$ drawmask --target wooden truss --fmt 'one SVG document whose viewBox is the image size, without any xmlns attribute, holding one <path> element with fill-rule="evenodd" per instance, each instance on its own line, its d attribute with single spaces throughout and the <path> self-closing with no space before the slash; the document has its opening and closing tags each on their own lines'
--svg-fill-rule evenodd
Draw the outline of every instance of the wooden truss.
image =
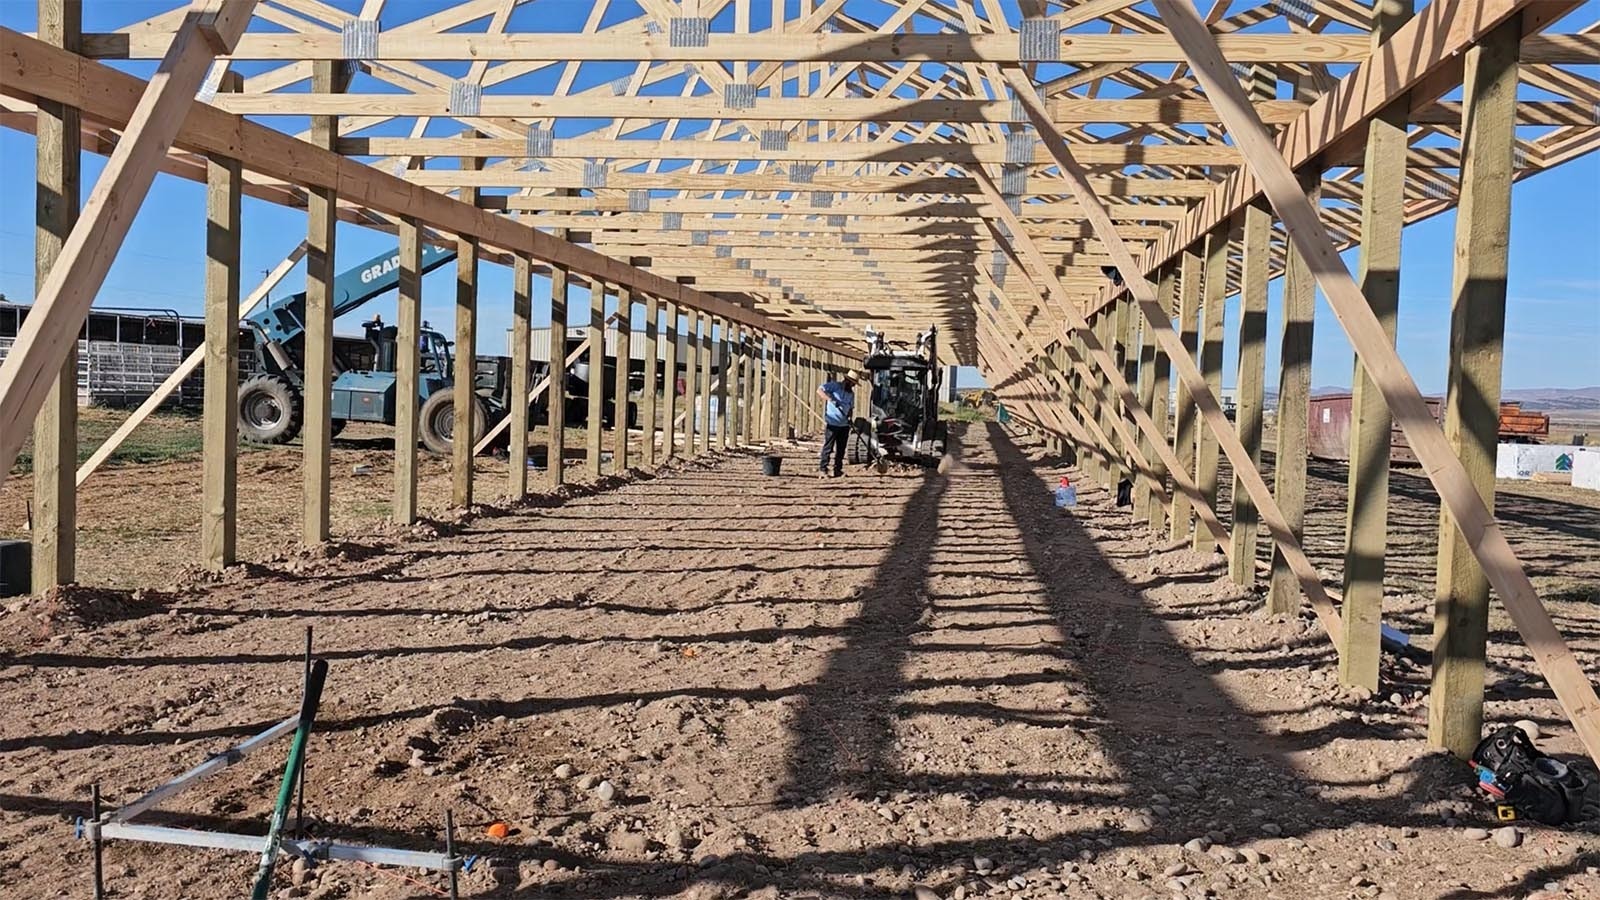
<svg viewBox="0 0 1600 900">
<path fill-rule="evenodd" d="M 1592 755 L 1600 759 L 1600 705 L 1492 519 L 1492 480 L 1474 443 L 1499 383 L 1457 352 L 1445 432 L 1433 423 L 1392 344 L 1400 227 L 1460 206 L 1456 316 L 1465 328 L 1505 307 L 1503 260 L 1483 235 L 1503 227 L 1510 184 L 1600 147 L 1600 85 L 1579 68 L 1600 61 L 1600 33 L 1553 28 L 1578 4 L 1567 0 L 1434 0 L 1413 16 L 1412 0 L 1273 0 L 1263 3 L 1175 0 L 772 0 L 596 0 L 580 21 L 563 22 L 532 0 L 476 0 L 388 9 L 384 0 L 202 0 L 109 33 L 77 34 L 69 0 L 42 0 L 38 36 L 0 30 L 0 124 L 37 133 L 45 146 L 107 152 L 112 161 L 78 223 L 55 221 L 60 246 L 41 247 L 39 308 L 0 374 L 0 461 L 10 466 L 31 417 L 57 455 L 74 440 L 57 389 L 75 332 L 156 172 L 208 182 L 215 200 L 208 305 L 223 336 L 240 309 L 228 198 L 246 195 L 308 209 L 311 315 L 325 309 L 335 218 L 396 233 L 411 273 L 424 242 L 458 245 L 457 342 L 472 344 L 479 259 L 514 265 L 516 339 L 525 341 L 535 272 L 552 278 L 554 331 L 564 333 L 568 285 L 591 285 L 591 323 L 604 321 L 606 295 L 645 313 L 650 419 L 656 421 L 657 341 L 666 341 L 665 372 L 677 372 L 680 328 L 689 333 L 690 409 L 663 393 L 664 433 L 644 440 L 645 463 L 810 426 L 810 399 L 824 369 L 846 364 L 864 326 L 901 338 L 936 324 L 953 361 L 980 366 L 1029 426 L 1076 453 L 1095 482 L 1137 481 L 1138 515 L 1169 534 L 1228 554 L 1235 579 L 1254 580 L 1258 521 L 1274 543 L 1269 603 L 1285 611 L 1305 597 L 1340 651 L 1343 680 L 1376 688 L 1384 517 L 1353 511 L 1344 590 L 1326 588 L 1297 545 L 1304 508 L 1304 466 L 1281 456 L 1273 486 L 1259 472 L 1267 281 L 1286 275 L 1280 446 L 1291 456 L 1309 385 L 1310 292 L 1320 285 L 1359 354 L 1357 454 L 1384 454 L 1392 409 L 1444 500 L 1433 738 L 1459 752 L 1474 743 L 1481 719 L 1483 622 L 1490 584 L 1508 608 Z M 1243 296 L 1238 425 L 1219 406 L 1223 301 Z M 327 434 L 307 431 L 306 540 L 326 539 Z M 217 509 L 207 562 L 231 562 L 231 480 L 220 475 L 206 484 Z M 57 465 L 36 481 L 48 530 L 70 520 L 72 478 Z M 394 509 L 403 521 L 415 515 L 414 462 L 402 454 Z M 1233 521 L 1215 514 L 1219 456 L 1235 470 Z M 1351 495 L 1386 496 L 1387 468 L 1364 466 Z M 473 501 L 470 444 L 455 459 L 457 502 Z M 513 440 L 512 496 L 526 493 L 526 441 Z M 418 282 L 402 280 L 401 328 L 414 330 Z M 148 84 L 111 63 L 162 59 Z M 715 393 L 728 427 L 695 433 Z M 57 580 L 70 571 L 69 539 L 45 568 Z M 696 360 L 716 348 L 730 362 L 717 378 Z M 1354 279 L 1337 253 L 1359 245 L 1363 263 Z M 526 434 L 526 386 L 507 426 Z M 599 475 L 599 428 L 589 435 L 590 475 Z M 226 431 L 230 411 L 219 401 L 207 424 Z M 550 457 L 560 479 L 562 433 L 555 428 Z M 561 374 L 533 389 L 564 397 Z M 209 345 L 204 361 L 227 365 L 230 353 Z M 230 435 L 217 434 L 214 455 L 231 456 Z"/>
</svg>

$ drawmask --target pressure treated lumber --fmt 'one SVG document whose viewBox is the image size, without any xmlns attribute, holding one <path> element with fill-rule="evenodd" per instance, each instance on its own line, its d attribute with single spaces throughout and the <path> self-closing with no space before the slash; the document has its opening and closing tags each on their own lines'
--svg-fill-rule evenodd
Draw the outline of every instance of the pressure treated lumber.
<svg viewBox="0 0 1600 900">
<path fill-rule="evenodd" d="M 1358 359 L 1354 365 L 1350 419 L 1342 615 L 1345 625 L 1345 643 L 1340 652 L 1340 683 L 1378 691 L 1387 526 L 1392 420 L 1378 390 Z M 1396 343 L 1402 232 L 1404 225 L 1407 146 L 1406 103 L 1403 99 L 1368 121 L 1362 183 L 1360 252 L 1356 278 L 1390 345 Z M 1388 38 L 1411 13 L 1411 0 L 1383 0 L 1375 6 L 1374 45 Z"/>
<path fill-rule="evenodd" d="M 686 353 L 684 379 L 685 385 L 683 438 L 685 458 L 692 458 L 700 454 L 696 438 L 696 414 L 699 402 L 701 380 L 699 373 L 702 357 L 699 333 L 700 324 L 698 311 L 686 310 L 684 333 Z"/>
<path fill-rule="evenodd" d="M 1192 362 L 1198 350 L 1198 311 L 1201 300 L 1202 257 L 1191 248 L 1184 251 L 1181 258 L 1177 313 L 1179 334 L 1184 357 Z M 1175 431 L 1173 437 L 1173 448 L 1179 459 L 1184 461 L 1185 471 L 1192 471 L 1198 427 L 1195 421 L 1195 408 L 1186 383 L 1180 378 L 1176 387 Z M 1188 497 L 1180 492 L 1174 492 L 1168 518 L 1170 540 L 1180 540 L 1190 537 L 1192 528 L 1192 508 Z"/>
<path fill-rule="evenodd" d="M 1149 403 L 1143 405 L 1153 424 L 1155 437 L 1148 433 L 1141 433 L 1141 445 L 1151 460 L 1152 470 L 1146 490 L 1147 519 L 1152 530 L 1160 534 L 1167 526 L 1168 503 L 1162 500 L 1167 473 L 1164 461 L 1154 453 L 1153 440 L 1165 441 L 1170 425 L 1169 420 L 1171 363 L 1165 351 L 1156 338 L 1152 328 L 1146 326 L 1143 330 L 1145 347 L 1150 349 L 1153 362 L 1152 383 Z M 1160 275 L 1157 295 L 1162 321 L 1170 322 L 1177 289 L 1177 269 L 1169 264 Z"/>
<path fill-rule="evenodd" d="M 656 297 L 647 296 L 643 298 L 644 313 L 643 324 L 643 349 L 644 359 L 643 385 L 639 405 L 639 419 L 642 430 L 641 449 L 641 466 L 648 471 L 657 467 L 656 432 L 658 417 L 658 392 L 661 388 L 661 362 L 658 357 L 660 332 L 660 304 Z"/>
<path fill-rule="evenodd" d="M 508 496 L 514 502 L 525 499 L 528 486 L 528 452 L 530 425 L 530 402 L 532 345 L 531 341 L 533 290 L 533 261 L 524 254 L 514 256 L 510 385 L 508 417 Z M 559 351 L 547 354 L 553 366 L 561 365 L 556 362 Z"/>
<path fill-rule="evenodd" d="M 1308 420 L 1310 411 L 1316 283 L 1301 252 L 1292 245 L 1286 249 L 1286 270 L 1282 300 L 1283 310 L 1279 357 L 1280 361 L 1274 473 L 1274 494 L 1297 541 L 1303 538 L 1306 502 Z M 1300 587 L 1280 547 L 1275 541 L 1269 580 L 1267 607 L 1271 613 L 1292 613 L 1300 608 Z M 1308 171 L 1298 181 L 1314 209 L 1320 201 L 1319 177 Z"/>
<path fill-rule="evenodd" d="M 1471 528 L 1474 516 L 1499 533 L 1492 519 L 1505 332 L 1511 200 L 1510 178 L 1516 140 L 1512 125 L 1519 68 L 1516 52 L 1519 23 L 1512 19 L 1466 52 L 1463 102 L 1467 115 L 1462 135 L 1463 163 L 1455 239 L 1448 388 L 1443 409 L 1445 447 L 1460 466 L 1462 489 L 1479 507 L 1456 511 L 1453 503 L 1441 509 L 1435 592 L 1433 675 L 1429 708 L 1429 741 L 1466 759 L 1481 736 L 1490 592 L 1488 568 L 1506 563 L 1475 549 Z M 1516 619 L 1514 603 L 1525 602 L 1545 614 L 1530 586 L 1524 596 L 1495 585 Z M 1546 670 L 1553 687 L 1561 694 L 1557 679 Z M 1592 756 L 1600 750 L 1595 744 L 1588 744 Z"/>
<path fill-rule="evenodd" d="M 628 448 L 628 412 L 632 301 L 632 295 L 628 288 L 618 286 L 616 312 L 614 318 L 616 339 L 614 352 L 612 453 L 613 457 L 613 472 L 621 473 L 629 469 Z"/>
<path fill-rule="evenodd" d="M 1222 383 L 1224 306 L 1227 293 L 1227 276 L 1231 229 L 1225 223 L 1207 236 L 1203 292 L 1198 328 L 1198 360 L 1200 371 L 1210 392 L 1220 397 Z M 1218 439 L 1210 429 L 1199 427 L 1195 435 L 1194 478 L 1207 503 L 1215 508 L 1217 504 L 1219 481 L 1219 462 Z M 1193 535 L 1192 548 L 1198 552 L 1209 549 L 1205 536 L 1197 532 Z"/>
<path fill-rule="evenodd" d="M 201 565 L 210 570 L 220 570 L 236 563 L 239 330 L 242 169 L 237 159 L 214 157 L 208 160 L 206 251 L 204 313 L 206 347 L 202 423 Z"/>
<path fill-rule="evenodd" d="M 662 303 L 664 329 L 662 337 L 665 342 L 662 366 L 662 386 L 663 394 L 660 424 L 662 446 L 661 451 L 661 461 L 670 460 L 677 455 L 676 417 L 679 400 L 680 336 L 680 311 L 674 303 Z"/>
<path fill-rule="evenodd" d="M 315 545 L 330 539 L 332 382 L 334 375 L 333 338 L 333 287 L 336 276 L 335 248 L 338 196 L 334 186 L 318 186 L 307 189 L 307 231 L 305 326 L 303 341 L 302 421 L 302 544 Z M 313 90 L 334 91 L 341 81 L 338 62 L 314 62 L 312 80 Z M 337 120 L 322 115 L 311 120 L 310 144 L 327 149 L 338 133 Z"/>
<path fill-rule="evenodd" d="M 699 438 L 696 452 L 708 453 L 714 448 L 712 400 L 714 394 L 713 369 L 717 363 L 712 340 L 715 318 L 709 314 L 700 317 L 698 337 L 696 343 L 700 364 L 697 391 L 697 405 L 690 417 L 698 420 Z"/>
<path fill-rule="evenodd" d="M 605 330 L 606 326 L 605 305 L 606 286 L 602 283 L 590 284 L 589 322 L 587 331 L 589 342 L 587 358 L 588 373 L 586 387 L 587 408 L 586 413 L 587 421 L 585 433 L 585 459 L 584 472 L 591 481 L 598 480 L 602 473 L 604 401 Z"/>
<path fill-rule="evenodd" d="M 1238 332 L 1235 423 L 1239 437 L 1253 465 L 1260 467 L 1263 426 L 1266 326 L 1271 257 L 1272 214 L 1258 203 L 1245 209 L 1242 237 L 1241 281 Z M 1249 586 L 1254 583 L 1260 519 L 1253 502 L 1235 474 L 1232 489 L 1232 542 L 1229 552 L 1230 577 L 1239 585 Z"/>
<path fill-rule="evenodd" d="M 60 378 L 68 352 L 75 347 L 80 327 L 174 138 L 215 53 L 233 44 L 249 19 L 255 0 L 211 0 L 191 8 L 167 49 L 152 81 L 135 89 L 127 105 L 126 129 L 37 293 L 32 311 L 20 328 L 11 352 L 0 366 L 0 479 L 10 472 L 29 430 L 20 425 L 33 419 Z M 79 59 L 73 53 L 0 29 L 9 54 L 15 41 L 22 41 L 60 58 Z M 0 86 L 13 81 L 9 65 Z M 50 97 L 55 101 L 73 105 L 68 98 Z"/>
<path fill-rule="evenodd" d="M 399 223 L 399 263 L 396 347 L 396 420 L 394 432 L 395 469 L 392 519 L 396 524 L 409 525 L 417 520 L 417 493 L 419 426 L 421 312 L 422 304 L 422 255 L 420 230 L 417 222 L 409 217 L 402 217 Z"/>
<path fill-rule="evenodd" d="M 73 333 L 33 423 L 33 500 L 31 586 L 35 594 L 75 580 L 77 500 L 74 471 L 78 449 L 77 334 Z M 38 103 L 36 133 L 35 252 L 35 291 L 42 292 L 78 218 L 81 186 L 81 118 L 76 108 L 48 101 Z M 81 4 L 72 0 L 41 0 L 38 6 L 40 39 L 74 53 L 81 45 Z"/>
<path fill-rule="evenodd" d="M 1155 0 L 1164 21 L 1190 57 L 1191 67 L 1222 115 L 1296 246 L 1305 256 L 1317 282 L 1441 498 L 1442 506 L 1509 613 L 1592 759 L 1600 759 L 1600 698 L 1548 615 L 1477 486 L 1478 480 L 1456 454 L 1448 437 L 1432 417 L 1415 384 L 1337 253 L 1337 249 L 1297 184 L 1287 162 L 1249 108 L 1211 36 L 1188 5 L 1177 0 Z M 1469 53 L 1468 95 L 1484 94 L 1485 107 L 1468 117 L 1485 116 L 1472 153 L 1486 155 L 1474 164 L 1485 167 L 1465 180 L 1483 179 L 1482 210 L 1463 211 L 1459 219 L 1470 238 L 1460 245 L 1486 244 L 1460 254 L 1463 290 L 1483 290 L 1483 305 L 1473 311 L 1492 318 L 1496 305 L 1503 312 L 1505 219 L 1499 219 L 1499 205 L 1509 203 L 1508 150 L 1498 149 L 1510 139 L 1487 137 L 1510 129 L 1516 67 L 1515 40 L 1497 36 L 1492 46 Z M 1498 384 L 1473 377 L 1460 379 L 1463 389 L 1476 380 L 1473 404 L 1498 403 Z M 1475 346 L 1495 323 L 1479 323 L 1472 332 L 1464 331 L 1460 347 Z M 1471 704 L 1471 692 L 1441 689 L 1438 701 L 1447 697 Z M 1448 647 L 1442 655 L 1472 663 L 1465 649 L 1459 657 Z M 1509 34 L 1520 34 L 1520 22 L 1508 27 Z M 1456 305 L 1479 306 L 1459 296 Z M 1477 640 L 1463 636 L 1463 641 L 1478 646 Z"/>
</svg>

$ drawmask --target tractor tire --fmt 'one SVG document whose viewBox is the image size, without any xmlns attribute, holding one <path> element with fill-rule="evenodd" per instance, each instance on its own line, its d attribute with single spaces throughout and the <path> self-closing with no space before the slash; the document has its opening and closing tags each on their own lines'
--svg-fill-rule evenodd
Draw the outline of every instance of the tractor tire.
<svg viewBox="0 0 1600 900">
<path fill-rule="evenodd" d="M 869 449 L 869 439 L 866 433 L 858 430 L 852 433 L 848 447 L 847 460 L 851 465 L 865 465 L 872 462 Z"/>
<path fill-rule="evenodd" d="M 261 374 L 250 378 L 240 386 L 238 394 L 238 423 L 240 436 L 249 441 L 265 444 L 284 444 L 292 440 L 300 433 L 303 422 L 302 398 L 298 389 L 288 380 L 278 375 Z"/>
<path fill-rule="evenodd" d="M 423 404 L 419 413 L 419 428 L 424 447 L 435 454 L 447 455 L 452 452 L 453 438 L 455 395 L 453 389 L 440 389 L 431 395 Z M 475 395 L 470 395 L 473 406 L 473 433 L 470 440 L 475 444 L 487 430 L 487 414 L 483 401 Z"/>
<path fill-rule="evenodd" d="M 330 419 L 330 437 L 337 437 L 344 429 L 347 423 L 346 419 Z"/>
</svg>

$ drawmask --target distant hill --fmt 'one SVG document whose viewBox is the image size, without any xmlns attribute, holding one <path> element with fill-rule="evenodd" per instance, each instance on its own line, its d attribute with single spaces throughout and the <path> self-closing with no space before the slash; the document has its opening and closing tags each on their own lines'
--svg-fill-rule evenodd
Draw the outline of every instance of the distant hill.
<svg viewBox="0 0 1600 900">
<path fill-rule="evenodd" d="M 1600 409 L 1600 386 L 1576 388 L 1540 388 L 1505 390 L 1502 394 L 1503 400 L 1523 403 L 1524 408 L 1548 412 Z"/>
</svg>

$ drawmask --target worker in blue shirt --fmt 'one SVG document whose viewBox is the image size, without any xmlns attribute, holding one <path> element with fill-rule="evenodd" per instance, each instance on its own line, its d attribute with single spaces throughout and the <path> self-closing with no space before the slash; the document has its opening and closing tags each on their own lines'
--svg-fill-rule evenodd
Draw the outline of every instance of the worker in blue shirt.
<svg viewBox="0 0 1600 900">
<path fill-rule="evenodd" d="M 843 463 L 851 426 L 856 378 L 853 373 L 845 372 L 840 380 L 826 382 L 819 387 L 818 394 L 826 403 L 825 412 L 826 435 L 819 458 L 819 477 L 829 477 L 829 456 L 833 458 L 831 476 L 839 477 L 843 476 Z"/>
</svg>

